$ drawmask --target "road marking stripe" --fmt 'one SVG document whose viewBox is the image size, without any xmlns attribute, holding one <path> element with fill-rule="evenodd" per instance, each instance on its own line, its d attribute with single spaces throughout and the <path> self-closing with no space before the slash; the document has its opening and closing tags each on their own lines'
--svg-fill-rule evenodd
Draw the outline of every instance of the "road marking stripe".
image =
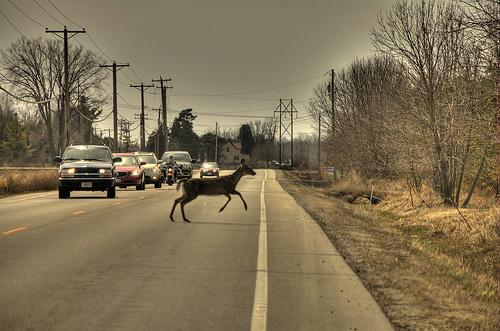
<svg viewBox="0 0 500 331">
<path fill-rule="evenodd" d="M 28 228 L 26 227 L 17 227 L 19 228 L 15 228 L 1 233 L 2 235 L 6 235 L 14 233 L 25 230 Z"/>
<path fill-rule="evenodd" d="M 48 196 L 54 195 L 54 193 L 49 193 L 51 194 L 46 194 L 29 197 L 25 198 L 9 200 L 5 201 L 0 201 L 0 204 L 11 203 L 12 203 L 29 200 L 40 198 Z"/>
<path fill-rule="evenodd" d="M 264 178 L 262 185 L 260 196 L 260 221 L 258 245 L 257 266 L 255 290 L 251 324 L 251 331 L 265 331 L 267 327 L 268 290 L 268 275 L 267 252 L 267 219 L 265 201 L 265 182 L 267 178 L 267 171 L 266 169 Z"/>
<path fill-rule="evenodd" d="M 115 206 L 117 206 L 123 204 L 123 202 L 116 202 L 112 204 Z"/>
<path fill-rule="evenodd" d="M 76 211 L 71 214 L 74 216 L 80 215 L 86 213 L 86 211 L 84 210 L 79 210 L 81 211 Z"/>
</svg>

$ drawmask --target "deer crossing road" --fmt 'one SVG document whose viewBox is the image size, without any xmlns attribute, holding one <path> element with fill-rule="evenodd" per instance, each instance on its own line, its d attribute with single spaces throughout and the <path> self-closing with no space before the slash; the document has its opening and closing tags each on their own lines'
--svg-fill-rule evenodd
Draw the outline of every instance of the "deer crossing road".
<svg viewBox="0 0 500 331">
<path fill-rule="evenodd" d="M 75 192 L 69 200 L 58 200 L 56 191 L 0 199 L 0 330 L 32 329 L 71 330 L 75 329 L 218 330 L 388 330 L 393 328 L 376 303 L 315 222 L 279 185 L 272 170 L 257 170 L 257 175 L 243 177 L 237 187 L 249 205 L 246 212 L 239 198 L 232 200 L 221 214 L 217 211 L 227 200 L 225 196 L 200 197 L 185 206 L 192 223 L 169 221 L 169 214 L 174 200 L 180 194 L 174 187 L 152 188 L 148 186 L 146 191 L 118 190 L 116 199 L 106 199 L 103 193 Z M 180 219 L 180 209 L 174 215 Z"/>
</svg>

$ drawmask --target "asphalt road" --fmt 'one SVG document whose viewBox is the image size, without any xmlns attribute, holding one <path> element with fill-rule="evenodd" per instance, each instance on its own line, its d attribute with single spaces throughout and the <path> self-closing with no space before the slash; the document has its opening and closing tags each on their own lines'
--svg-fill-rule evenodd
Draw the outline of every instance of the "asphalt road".
<svg viewBox="0 0 500 331">
<path fill-rule="evenodd" d="M 391 325 L 357 277 L 338 254 L 320 228 L 310 217 L 279 185 L 272 170 L 258 170 L 256 177 L 244 177 L 237 187 L 249 205 L 247 212 L 236 195 L 221 214 L 217 210 L 227 201 L 225 197 L 200 197 L 186 206 L 186 215 L 193 223 L 183 223 L 179 209 L 175 212 L 176 223 L 169 222 L 168 217 L 173 201 L 179 194 L 172 186 L 155 189 L 148 185 L 146 191 L 118 190 L 116 199 L 105 199 L 105 193 L 73 192 L 70 200 L 58 200 L 56 192 L 38 193 L 0 199 L 0 329 L 67 330 L 123 329 L 140 330 L 391 330 Z"/>
</svg>

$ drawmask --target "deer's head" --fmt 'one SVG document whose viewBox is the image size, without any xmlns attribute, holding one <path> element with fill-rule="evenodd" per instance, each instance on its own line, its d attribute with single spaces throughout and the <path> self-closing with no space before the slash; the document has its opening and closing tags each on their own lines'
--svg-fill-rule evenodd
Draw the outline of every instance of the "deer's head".
<svg viewBox="0 0 500 331">
<path fill-rule="evenodd" d="M 242 159 L 240 168 L 242 172 L 242 176 L 249 175 L 255 176 L 256 174 L 256 172 L 250 167 L 245 163 L 245 159 Z"/>
</svg>

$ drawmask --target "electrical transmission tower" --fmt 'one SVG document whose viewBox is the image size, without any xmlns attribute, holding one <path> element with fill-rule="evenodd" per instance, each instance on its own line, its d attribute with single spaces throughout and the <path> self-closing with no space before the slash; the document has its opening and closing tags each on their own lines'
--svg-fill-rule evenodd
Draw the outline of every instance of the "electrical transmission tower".
<svg viewBox="0 0 500 331">
<path fill-rule="evenodd" d="M 280 103 L 274 112 L 274 116 L 279 116 L 279 162 L 281 166 L 282 160 L 282 139 L 284 135 L 289 135 L 291 140 L 290 149 L 290 156 L 291 164 L 294 165 L 294 154 L 293 141 L 294 135 L 293 133 L 294 117 L 297 117 L 298 112 L 295 108 L 293 103 L 293 99 L 280 99 Z"/>
<path fill-rule="evenodd" d="M 146 85 L 143 83 L 139 84 L 141 85 L 132 85 L 131 83 L 130 87 L 133 87 L 141 91 L 141 111 L 139 119 L 140 121 L 140 129 L 141 143 L 140 141 L 141 147 L 141 151 L 144 151 L 146 143 L 145 138 L 145 116 L 144 112 L 145 108 L 144 101 L 144 91 L 148 89 L 149 88 L 154 87 L 154 85 Z"/>
<path fill-rule="evenodd" d="M 113 119 L 114 141 L 113 146 L 115 151 L 119 151 L 118 130 L 118 121 L 117 98 L 117 79 L 116 75 L 117 71 L 118 71 L 124 67 L 129 67 L 129 64 L 117 64 L 114 60 L 112 64 L 100 65 L 100 67 L 107 68 L 112 68 L 113 76 Z"/>
<path fill-rule="evenodd" d="M 133 122 L 124 119 L 120 119 L 119 121 L 120 129 L 120 146 L 124 146 L 125 148 L 125 152 L 129 152 L 130 150 L 131 135 L 130 132 L 130 126 Z"/>
</svg>

